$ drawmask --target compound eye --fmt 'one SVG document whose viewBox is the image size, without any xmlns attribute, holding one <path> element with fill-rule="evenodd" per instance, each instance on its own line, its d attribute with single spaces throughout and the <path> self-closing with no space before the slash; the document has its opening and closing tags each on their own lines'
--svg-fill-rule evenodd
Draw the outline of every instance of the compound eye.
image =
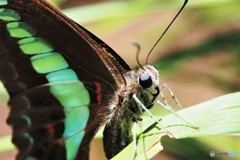
<svg viewBox="0 0 240 160">
<path fill-rule="evenodd" d="M 139 80 L 139 82 L 142 88 L 148 88 L 152 86 L 153 82 L 151 76 L 146 72 L 144 72 L 144 73 L 140 75 Z"/>
</svg>

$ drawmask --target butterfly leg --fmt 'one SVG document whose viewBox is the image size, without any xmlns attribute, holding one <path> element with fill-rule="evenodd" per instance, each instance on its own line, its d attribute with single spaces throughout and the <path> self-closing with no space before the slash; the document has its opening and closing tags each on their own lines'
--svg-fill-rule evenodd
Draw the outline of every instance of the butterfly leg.
<svg viewBox="0 0 240 160">
<path fill-rule="evenodd" d="M 177 114 L 171 107 L 166 105 L 161 102 L 161 101 L 158 100 L 155 102 L 167 110 L 180 119 L 189 125 L 191 126 L 189 127 L 196 128 L 195 126 L 190 123 L 182 117 Z"/>
<path fill-rule="evenodd" d="M 139 127 L 139 123 L 136 121 L 134 121 L 133 124 L 133 131 L 132 129 L 133 135 L 133 154 L 134 152 L 132 159 L 132 160 L 136 160 L 137 154 L 137 128 Z M 145 159 L 148 160 L 146 153 L 145 151 L 144 153 Z M 141 127 L 141 122 L 140 124 L 140 129 Z M 143 142 L 144 144 L 144 139 Z M 145 150 L 145 145 L 144 148 Z"/>
<path fill-rule="evenodd" d="M 173 114 L 180 119 L 186 123 L 191 127 L 194 128 L 198 128 L 187 121 L 182 117 L 177 114 L 168 104 L 169 103 L 165 104 L 164 104 L 160 101 L 158 100 L 155 102 Z M 134 99 L 141 108 L 154 120 L 159 124 L 160 124 L 160 120 L 149 111 L 142 102 L 138 99 L 136 95 L 134 93 L 133 97 Z M 168 132 L 167 129 L 162 127 L 162 129 L 166 131 L 167 132 Z"/>
<path fill-rule="evenodd" d="M 160 124 L 160 120 L 149 111 L 149 109 L 147 109 L 145 105 L 137 98 L 136 94 L 133 94 L 133 97 L 136 102 L 138 105 L 139 106 L 153 119 L 158 123 Z"/>
<path fill-rule="evenodd" d="M 168 103 L 163 92 L 162 91 L 165 87 L 168 90 L 174 100 L 178 107 L 182 109 L 182 107 L 179 101 L 171 89 L 168 85 L 169 84 L 164 83 L 160 88 L 160 94 L 163 100 L 164 104 L 160 101 L 158 100 L 155 102 L 170 112 L 183 121 L 189 125 L 191 125 L 189 126 L 193 128 L 197 128 L 197 127 L 193 125 L 186 120 L 182 117 L 177 114 Z"/>
<path fill-rule="evenodd" d="M 147 109 L 145 105 L 137 98 L 136 94 L 133 94 L 133 97 L 135 101 L 138 105 L 140 107 L 153 119 L 156 123 L 160 124 L 160 119 L 153 115 L 149 110 L 150 109 Z M 133 159 L 135 159 L 137 155 L 137 141 L 136 132 L 137 122 L 134 122 L 133 125 L 133 135 L 134 151 L 134 155 Z M 161 128 L 163 129 L 163 132 L 167 134 L 168 133 L 169 133 L 167 129 L 166 128 L 162 126 Z M 144 153 L 145 157 L 145 159 L 148 159 L 146 153 Z"/>
<path fill-rule="evenodd" d="M 137 134 L 136 136 L 137 132 L 137 124 L 138 126 L 137 122 L 133 122 L 133 154 L 134 152 L 133 157 L 132 159 L 135 160 L 135 159 L 137 155 Z"/>
<path fill-rule="evenodd" d="M 162 98 L 164 103 L 165 103 L 165 105 L 170 107 L 170 106 L 167 101 L 163 92 L 161 91 L 165 88 L 168 90 L 176 104 L 178 105 L 181 110 L 182 108 L 182 107 L 179 101 L 171 89 L 168 85 L 169 84 L 164 83 L 160 88 L 160 94 Z"/>
</svg>

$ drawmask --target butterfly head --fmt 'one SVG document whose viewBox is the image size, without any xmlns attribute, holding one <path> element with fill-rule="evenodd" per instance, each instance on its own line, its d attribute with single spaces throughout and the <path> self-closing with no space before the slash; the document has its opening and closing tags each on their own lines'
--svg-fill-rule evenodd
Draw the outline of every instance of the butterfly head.
<svg viewBox="0 0 240 160">
<path fill-rule="evenodd" d="M 125 93 L 129 93 L 130 92 L 134 94 L 139 98 L 141 102 L 149 108 L 150 108 L 157 97 L 159 93 L 159 74 L 158 70 L 154 67 L 150 65 L 146 65 L 144 66 L 126 73 L 125 74 L 124 76 L 126 83 Z M 128 100 L 131 99 L 131 95 L 130 97 L 126 96 L 123 97 L 128 97 L 126 101 L 130 101 Z M 133 102 L 128 102 L 131 103 Z"/>
<path fill-rule="evenodd" d="M 139 75 L 138 79 L 138 83 L 141 88 L 147 92 L 147 94 L 150 94 L 154 99 L 155 100 L 159 93 L 159 74 L 158 70 L 154 67 L 150 65 L 146 65 L 144 66 L 138 70 L 138 75 Z"/>
</svg>

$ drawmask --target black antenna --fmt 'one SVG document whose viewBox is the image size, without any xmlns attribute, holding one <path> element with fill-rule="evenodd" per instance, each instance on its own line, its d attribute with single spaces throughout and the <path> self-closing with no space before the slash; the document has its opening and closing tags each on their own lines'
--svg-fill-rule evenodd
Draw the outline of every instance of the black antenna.
<svg viewBox="0 0 240 160">
<path fill-rule="evenodd" d="M 181 12 L 184 8 L 186 5 L 188 1 L 189 0 L 184 0 L 184 3 L 181 8 L 173 19 L 167 27 L 159 38 L 155 43 L 149 52 L 146 59 L 146 65 L 148 62 L 149 57 L 153 50 L 162 38 L 168 30 L 172 24 Z"/>
<path fill-rule="evenodd" d="M 132 44 L 137 48 L 136 59 L 139 66 L 140 67 L 144 70 L 144 69 L 139 60 L 139 56 L 141 48 L 141 45 L 137 42 L 133 42 Z"/>
</svg>

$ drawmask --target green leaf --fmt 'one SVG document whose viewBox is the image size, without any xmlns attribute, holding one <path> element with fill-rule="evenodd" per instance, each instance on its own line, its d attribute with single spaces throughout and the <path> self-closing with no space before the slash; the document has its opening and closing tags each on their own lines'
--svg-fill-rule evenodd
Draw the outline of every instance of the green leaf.
<svg viewBox="0 0 240 160">
<path fill-rule="evenodd" d="M 240 92 L 238 92 L 216 98 L 211 100 L 182 110 L 177 112 L 178 115 L 182 117 L 187 121 L 197 128 L 192 127 L 187 124 L 172 114 L 166 116 L 161 119 L 160 124 L 151 123 L 145 131 L 138 137 L 137 154 L 136 159 L 146 159 L 147 154 L 147 158 L 151 158 L 159 152 L 163 148 L 160 143 L 161 137 L 167 135 L 171 137 L 176 139 L 193 137 L 208 136 L 218 135 L 225 134 L 240 134 Z M 133 156 L 134 152 L 133 147 L 133 143 L 128 146 L 121 152 L 113 158 L 113 160 L 128 159 Z"/>
<path fill-rule="evenodd" d="M 6 106 L 7 103 L 9 99 L 9 96 L 6 90 L 1 81 L 0 82 L 0 107 Z"/>
<path fill-rule="evenodd" d="M 0 137 L 0 152 L 8 151 L 11 150 L 15 149 L 15 147 L 13 143 L 11 143 L 11 137 L 9 134 L 8 136 Z"/>
</svg>

